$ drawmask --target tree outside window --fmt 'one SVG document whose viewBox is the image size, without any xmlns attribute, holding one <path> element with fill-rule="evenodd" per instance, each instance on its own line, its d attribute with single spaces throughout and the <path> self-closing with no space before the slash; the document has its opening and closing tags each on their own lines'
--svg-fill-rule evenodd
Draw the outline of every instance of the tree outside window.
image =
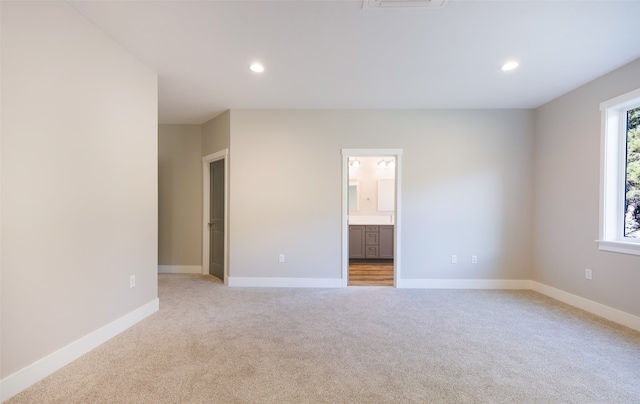
<svg viewBox="0 0 640 404">
<path fill-rule="evenodd" d="M 625 203 L 625 237 L 636 238 L 640 238 L 640 107 L 627 111 L 626 164 Z"/>
</svg>

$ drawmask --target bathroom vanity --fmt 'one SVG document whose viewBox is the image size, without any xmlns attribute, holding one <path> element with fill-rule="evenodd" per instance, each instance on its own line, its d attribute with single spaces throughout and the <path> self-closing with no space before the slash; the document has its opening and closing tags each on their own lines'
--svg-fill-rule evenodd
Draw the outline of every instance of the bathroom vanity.
<svg viewBox="0 0 640 404">
<path fill-rule="evenodd" d="M 349 224 L 349 259 L 394 259 L 394 225 L 376 225 Z"/>
</svg>

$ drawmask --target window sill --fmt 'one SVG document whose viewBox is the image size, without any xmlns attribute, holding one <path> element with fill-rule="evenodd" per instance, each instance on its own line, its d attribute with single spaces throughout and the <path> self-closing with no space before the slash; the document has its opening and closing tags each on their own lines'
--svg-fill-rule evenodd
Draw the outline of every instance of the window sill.
<svg viewBox="0 0 640 404">
<path fill-rule="evenodd" d="M 636 255 L 640 256 L 640 243 L 626 242 L 618 241 L 600 240 L 596 240 L 599 249 L 605 251 L 621 253 L 625 254 Z"/>
</svg>

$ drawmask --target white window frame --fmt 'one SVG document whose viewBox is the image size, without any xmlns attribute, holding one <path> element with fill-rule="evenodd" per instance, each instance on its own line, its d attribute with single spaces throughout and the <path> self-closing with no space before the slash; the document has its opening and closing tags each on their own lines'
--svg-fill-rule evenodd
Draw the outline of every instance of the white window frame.
<svg viewBox="0 0 640 404">
<path fill-rule="evenodd" d="M 626 122 L 628 110 L 640 107 L 640 88 L 599 104 L 602 116 L 601 139 L 601 164 L 600 237 L 597 241 L 600 250 L 636 255 L 640 255 L 640 239 L 624 237 L 624 214 L 626 167 Z"/>
</svg>

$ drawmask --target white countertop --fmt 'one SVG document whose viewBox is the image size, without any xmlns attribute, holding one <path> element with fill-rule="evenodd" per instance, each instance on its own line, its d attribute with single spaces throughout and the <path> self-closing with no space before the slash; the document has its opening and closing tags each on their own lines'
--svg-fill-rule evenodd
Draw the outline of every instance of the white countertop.
<svg viewBox="0 0 640 404">
<path fill-rule="evenodd" d="M 394 223 L 393 219 L 393 215 L 378 216 L 364 216 L 350 215 L 348 220 L 350 225 L 393 225 Z"/>
</svg>

